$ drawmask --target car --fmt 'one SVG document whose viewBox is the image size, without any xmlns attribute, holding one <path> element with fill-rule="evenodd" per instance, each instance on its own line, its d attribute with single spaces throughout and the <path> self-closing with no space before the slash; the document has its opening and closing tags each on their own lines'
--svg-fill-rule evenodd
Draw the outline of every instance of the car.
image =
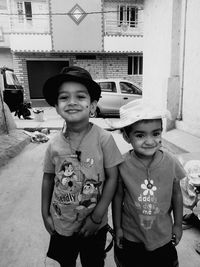
<svg viewBox="0 0 200 267">
<path fill-rule="evenodd" d="M 100 85 L 101 89 L 101 96 L 98 102 L 97 108 L 95 113 L 91 115 L 92 118 L 96 117 L 115 116 L 119 116 L 119 110 L 121 106 L 133 100 L 135 100 L 142 97 L 142 90 L 139 85 L 128 80 L 122 79 L 113 78 L 113 79 L 109 78 L 111 79 L 96 79 L 95 82 L 96 82 Z"/>
<path fill-rule="evenodd" d="M 15 111 L 18 109 L 19 105 L 23 103 L 24 99 L 24 91 L 22 86 L 19 82 L 16 75 L 15 76 L 14 70 L 6 67 L 2 67 L 1 69 L 0 67 L 0 87 L 2 88 L 3 92 L 3 99 L 4 101 L 8 106 L 11 112 Z"/>
</svg>

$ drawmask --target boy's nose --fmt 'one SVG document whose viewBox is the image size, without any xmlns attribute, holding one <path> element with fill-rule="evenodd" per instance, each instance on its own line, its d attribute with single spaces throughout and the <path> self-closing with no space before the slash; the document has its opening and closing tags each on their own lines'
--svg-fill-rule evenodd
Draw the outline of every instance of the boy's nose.
<svg viewBox="0 0 200 267">
<path fill-rule="evenodd" d="M 76 104 L 76 101 L 75 96 L 74 98 L 73 96 L 68 99 L 68 104 Z"/>
<path fill-rule="evenodd" d="M 150 136 L 148 136 L 145 141 L 146 144 L 150 145 L 154 144 L 154 139 Z"/>
</svg>

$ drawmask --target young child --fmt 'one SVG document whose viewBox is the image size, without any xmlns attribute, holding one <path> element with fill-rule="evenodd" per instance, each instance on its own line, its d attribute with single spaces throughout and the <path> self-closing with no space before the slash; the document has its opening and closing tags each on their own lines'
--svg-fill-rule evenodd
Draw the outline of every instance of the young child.
<svg viewBox="0 0 200 267">
<path fill-rule="evenodd" d="M 132 145 L 133 149 L 124 155 L 124 162 L 120 163 L 119 170 L 120 174 L 118 188 L 113 201 L 113 220 L 116 237 L 115 254 L 116 266 L 131 267 L 135 266 L 144 267 L 142 266 L 167 267 L 178 266 L 178 261 L 177 252 L 175 247 L 179 242 L 182 236 L 182 218 L 183 212 L 182 195 L 180 187 L 180 181 L 185 175 L 184 169 L 178 161 L 169 153 L 161 149 L 162 140 L 161 136 L 163 128 L 162 125 L 162 118 L 167 117 L 170 112 L 161 110 L 156 107 L 146 104 L 140 99 L 122 106 L 120 110 L 120 120 L 114 123 L 112 127 L 122 130 L 124 139 Z M 170 213 L 173 212 L 173 217 Z"/>
<path fill-rule="evenodd" d="M 89 122 L 90 113 L 95 112 L 96 108 L 101 92 L 99 85 L 93 80 L 90 74 L 86 70 L 75 66 L 63 68 L 62 73 L 47 80 L 43 88 L 43 93 L 48 104 L 55 107 L 58 114 L 65 120 L 66 126 L 63 131 L 58 133 L 50 142 L 47 149 L 44 162 L 44 171 L 42 187 L 42 214 L 45 226 L 51 237 L 47 256 L 59 262 L 61 266 L 69 267 L 76 266 L 76 260 L 79 255 L 83 267 L 103 267 L 105 255 L 104 251 L 107 231 L 107 210 L 115 191 L 117 184 L 118 169 L 117 165 L 123 161 L 122 157 L 111 134 L 96 125 Z"/>
</svg>

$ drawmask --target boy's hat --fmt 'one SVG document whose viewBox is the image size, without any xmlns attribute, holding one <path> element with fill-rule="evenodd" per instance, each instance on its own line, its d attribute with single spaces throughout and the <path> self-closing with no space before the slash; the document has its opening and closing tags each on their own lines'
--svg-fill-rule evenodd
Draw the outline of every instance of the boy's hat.
<svg viewBox="0 0 200 267">
<path fill-rule="evenodd" d="M 117 129 L 123 128 L 141 120 L 156 119 L 168 118 L 169 120 L 171 117 L 170 112 L 167 110 L 162 109 L 157 107 L 157 106 L 147 103 L 144 102 L 143 99 L 138 99 L 130 102 L 124 105 L 120 108 L 120 119 L 116 121 L 107 120 L 107 122 L 112 128 Z"/>
<path fill-rule="evenodd" d="M 49 105 L 53 106 L 57 103 L 58 91 L 61 84 L 68 81 L 72 81 L 80 83 L 86 86 L 87 89 L 90 96 L 93 101 L 95 100 L 98 101 L 100 97 L 101 93 L 101 89 L 99 85 L 93 80 L 89 72 L 86 70 L 80 67 L 76 66 L 73 66 L 69 67 L 65 67 L 61 72 L 61 73 L 50 78 L 46 81 L 43 87 L 43 94 L 46 100 Z"/>
</svg>

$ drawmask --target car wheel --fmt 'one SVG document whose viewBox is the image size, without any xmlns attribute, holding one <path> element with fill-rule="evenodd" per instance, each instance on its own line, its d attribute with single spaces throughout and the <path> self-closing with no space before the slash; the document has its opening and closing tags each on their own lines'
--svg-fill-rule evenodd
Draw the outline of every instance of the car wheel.
<svg viewBox="0 0 200 267">
<path fill-rule="evenodd" d="M 98 107 L 97 107 L 96 111 L 94 113 L 90 114 L 90 118 L 95 118 L 99 117 L 100 113 L 100 111 Z"/>
</svg>

